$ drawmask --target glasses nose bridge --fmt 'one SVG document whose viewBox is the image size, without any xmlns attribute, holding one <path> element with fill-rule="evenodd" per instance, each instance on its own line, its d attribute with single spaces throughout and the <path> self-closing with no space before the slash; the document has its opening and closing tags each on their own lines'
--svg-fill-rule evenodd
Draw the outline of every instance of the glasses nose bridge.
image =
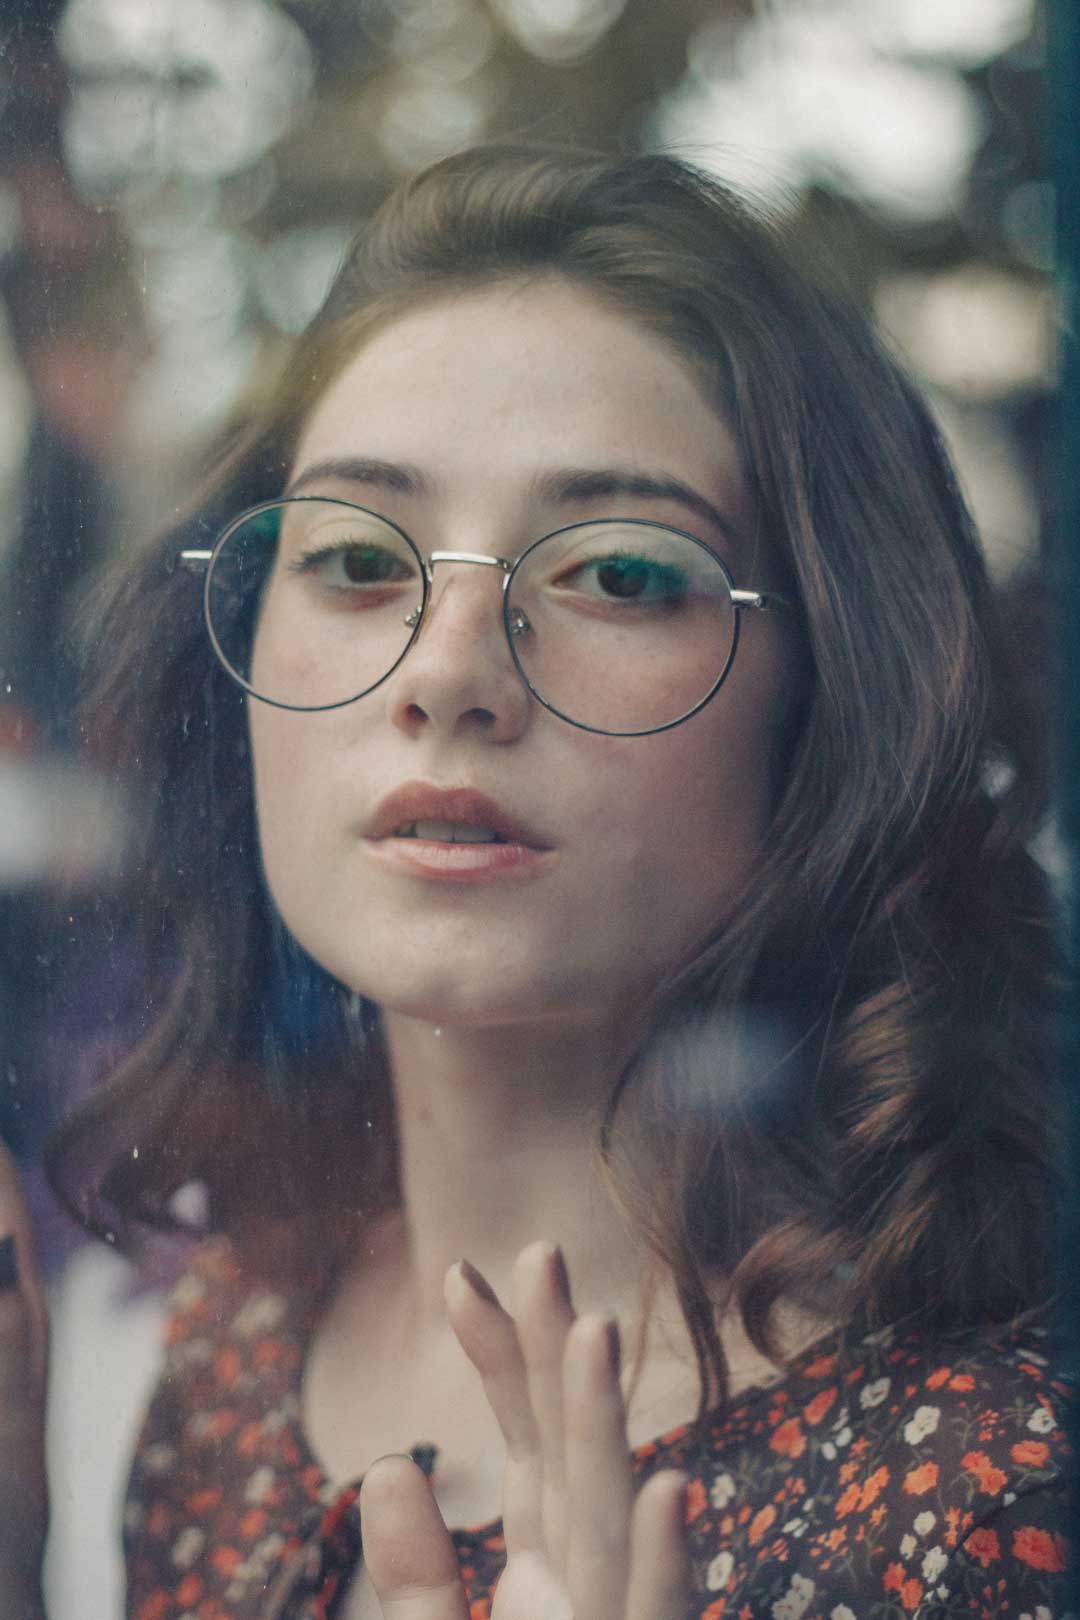
<svg viewBox="0 0 1080 1620">
<path fill-rule="evenodd" d="M 498 568 L 502 572 L 504 588 L 513 566 L 508 559 L 493 555 L 454 551 L 432 551 L 425 566 L 425 570 L 429 586 L 434 585 L 434 569 L 437 564 L 446 562 L 471 564 Z"/>
<path fill-rule="evenodd" d="M 435 585 L 435 567 L 441 563 L 457 563 L 493 567 L 500 571 L 502 578 L 502 592 L 504 596 L 514 565 L 510 560 L 499 556 L 458 551 L 433 551 L 422 565 L 429 593 Z M 419 608 L 408 615 L 404 623 L 414 629 L 420 622 L 421 612 Z"/>
</svg>

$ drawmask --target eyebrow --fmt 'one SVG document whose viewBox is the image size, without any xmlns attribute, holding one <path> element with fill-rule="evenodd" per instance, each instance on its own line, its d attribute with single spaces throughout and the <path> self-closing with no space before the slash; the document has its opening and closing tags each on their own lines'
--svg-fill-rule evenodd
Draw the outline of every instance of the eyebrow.
<svg viewBox="0 0 1080 1620">
<path fill-rule="evenodd" d="M 621 497 L 668 500 L 680 505 L 733 540 L 738 537 L 733 523 L 717 505 L 684 480 L 665 473 L 652 473 L 625 466 L 587 469 L 557 469 L 538 474 L 529 485 L 529 496 L 554 506 Z M 303 469 L 290 483 L 284 494 L 292 497 L 317 484 L 331 480 L 345 480 L 408 496 L 430 496 L 436 493 L 434 482 L 416 465 L 366 457 L 342 457 L 323 459 Z"/>
</svg>

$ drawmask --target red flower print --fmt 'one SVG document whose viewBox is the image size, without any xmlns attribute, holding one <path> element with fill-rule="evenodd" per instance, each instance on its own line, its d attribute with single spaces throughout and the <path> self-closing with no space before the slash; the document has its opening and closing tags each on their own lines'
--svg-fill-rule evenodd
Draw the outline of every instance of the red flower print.
<svg viewBox="0 0 1080 1620">
<path fill-rule="evenodd" d="M 963 1545 L 968 1554 L 978 1560 L 984 1569 L 1001 1556 L 1000 1545 L 995 1531 L 985 1527 L 980 1527 L 972 1532 Z"/>
<path fill-rule="evenodd" d="M 247 1424 L 242 1428 L 235 1442 L 236 1449 L 239 1454 L 246 1457 L 254 1456 L 259 1449 L 263 1436 L 263 1426 L 261 1422 L 255 1421 Z"/>
<path fill-rule="evenodd" d="M 203 1592 L 203 1583 L 200 1577 L 193 1574 L 189 1574 L 181 1580 L 176 1589 L 175 1597 L 180 1609 L 191 1608 L 197 1601 Z"/>
<path fill-rule="evenodd" d="M 473 1601 L 469 1606 L 470 1620 L 489 1620 L 490 1610 L 490 1599 L 481 1598 Z"/>
<path fill-rule="evenodd" d="M 694 1479 L 690 1481 L 686 1494 L 686 1523 L 692 1523 L 703 1512 L 707 1504 L 707 1500 L 705 1488 L 703 1481 Z"/>
<path fill-rule="evenodd" d="M 968 1451 L 962 1459 L 962 1466 L 976 1476 L 981 1492 L 990 1495 L 995 1495 L 1001 1491 L 1007 1482 L 1007 1475 L 993 1465 L 984 1451 Z"/>
<path fill-rule="evenodd" d="M 938 1389 L 948 1382 L 951 1376 L 951 1368 L 943 1367 L 938 1369 L 927 1377 L 925 1381 L 927 1387 L 933 1389 Z"/>
<path fill-rule="evenodd" d="M 770 1448 L 782 1455 L 795 1459 L 802 1455 L 806 1448 L 806 1439 L 797 1417 L 792 1417 L 781 1423 L 771 1436 L 769 1442 Z"/>
<path fill-rule="evenodd" d="M 1062 1572 L 1066 1567 L 1066 1544 L 1061 1536 L 1052 1536 L 1047 1532 L 1036 1527 L 1028 1526 L 1013 1532 L 1013 1552 L 1016 1557 L 1031 1567 L 1053 1573 Z"/>
<path fill-rule="evenodd" d="M 756 1545 L 763 1537 L 775 1520 L 777 1512 L 771 1503 L 765 1506 L 754 1516 L 747 1533 L 749 1545 Z"/>
<path fill-rule="evenodd" d="M 859 1510 L 864 1512 L 877 1498 L 889 1479 L 889 1471 L 887 1467 L 881 1465 L 864 1483 L 860 1491 Z"/>
<path fill-rule="evenodd" d="M 844 1517 L 858 1508 L 861 1494 L 859 1484 L 852 1483 L 843 1491 L 836 1504 L 836 1517 Z"/>
<path fill-rule="evenodd" d="M 724 1613 L 727 1605 L 727 1597 L 722 1597 L 709 1605 L 702 1613 L 701 1620 L 720 1620 Z"/>
<path fill-rule="evenodd" d="M 903 1583 L 900 1592 L 901 1600 L 905 1609 L 912 1613 L 918 1607 L 923 1595 L 923 1586 L 917 1579 L 911 1578 Z"/>
<path fill-rule="evenodd" d="M 1049 1448 L 1044 1442 L 1025 1440 L 1017 1443 L 1011 1449 L 1011 1455 L 1014 1461 L 1023 1466 L 1040 1467 L 1044 1466 L 1049 1456 Z"/>
<path fill-rule="evenodd" d="M 214 1369 L 218 1384 L 227 1389 L 233 1386 L 242 1370 L 243 1363 L 235 1346 L 225 1345 L 219 1351 L 215 1359 Z"/>
<path fill-rule="evenodd" d="M 804 1417 L 806 1422 L 811 1425 L 818 1424 L 834 1404 L 838 1394 L 837 1387 L 833 1386 L 819 1392 L 808 1404 L 804 1409 Z"/>
<path fill-rule="evenodd" d="M 963 1392 L 967 1392 L 971 1390 L 975 1387 L 974 1379 L 968 1374 L 958 1374 L 950 1379 L 948 1387 L 953 1390 Z"/>
<path fill-rule="evenodd" d="M 243 1560 L 242 1555 L 238 1549 L 230 1545 L 223 1545 L 214 1549 L 211 1560 L 215 1568 L 219 1573 L 227 1578 L 232 1576 L 238 1566 Z"/>
<path fill-rule="evenodd" d="M 903 1486 L 905 1493 L 917 1496 L 924 1494 L 934 1488 L 937 1483 L 939 1475 L 939 1469 L 938 1464 L 932 1461 L 926 1461 L 908 1472 L 904 1479 Z"/>
<path fill-rule="evenodd" d="M 894 1590 L 900 1592 L 904 1584 L 905 1574 L 903 1566 L 898 1562 L 893 1562 L 886 1569 L 883 1575 L 883 1586 L 886 1591 Z"/>
<path fill-rule="evenodd" d="M 223 1488 L 216 1486 L 201 1489 L 190 1494 L 185 1501 L 185 1507 L 188 1513 L 195 1519 L 205 1519 L 211 1516 L 223 1499 Z"/>
<path fill-rule="evenodd" d="M 818 1379 L 825 1378 L 831 1375 L 836 1365 L 838 1355 L 834 1353 L 821 1356 L 814 1360 L 805 1370 L 803 1376 L 808 1379 Z"/>
<path fill-rule="evenodd" d="M 266 1530 L 268 1522 L 268 1516 L 265 1510 L 260 1508 L 253 1508 L 244 1514 L 240 1521 L 239 1528 L 240 1534 L 247 1540 L 254 1540 L 263 1535 Z"/>
<path fill-rule="evenodd" d="M 170 1603 L 169 1595 L 161 1589 L 155 1589 L 138 1609 L 135 1620 L 164 1620 Z"/>
<path fill-rule="evenodd" d="M 875 1527 L 879 1526 L 885 1517 L 887 1510 L 884 1503 L 879 1503 L 873 1510 L 870 1515 L 870 1519 L 871 1525 Z"/>
</svg>

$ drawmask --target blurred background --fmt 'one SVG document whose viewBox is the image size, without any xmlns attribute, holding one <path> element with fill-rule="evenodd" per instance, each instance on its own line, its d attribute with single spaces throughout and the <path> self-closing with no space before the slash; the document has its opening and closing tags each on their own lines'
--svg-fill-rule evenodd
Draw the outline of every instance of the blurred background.
<svg viewBox="0 0 1080 1620">
<path fill-rule="evenodd" d="M 1047 133 L 1045 16 L 1038 0 L 422 0 L 2 0 L 0 29 L 0 1130 L 30 1160 L 50 1120 L 93 1075 L 108 1041 L 109 993 L 84 968 L 123 849 L 123 803 L 79 759 L 72 711 L 79 604 L 108 560 L 147 543 L 188 497 L 208 450 L 274 375 L 292 339 L 318 307 L 348 238 L 400 177 L 453 149 L 498 134 L 675 151 L 753 191 L 799 245 L 875 314 L 930 395 L 952 446 L 996 576 L 1025 615 L 1058 517 L 1048 463 L 1058 321 L 1052 276 L 1054 198 Z M 116 1494 L 101 1455 L 124 1446 L 155 1311 L 109 1258 L 71 1258 L 71 1238 L 43 1208 L 47 1252 L 57 1272 L 58 1334 L 79 1336 L 81 1388 L 59 1391 L 75 1413 L 91 1394 L 99 1431 L 64 1434 L 65 1493 L 76 1500 L 82 1446 L 105 1524 Z M 106 1620 L 117 1611 L 113 1576 L 76 1549 L 53 1577 L 56 1620 Z M 116 1356 L 130 1359 L 126 1405 L 116 1397 Z"/>
</svg>

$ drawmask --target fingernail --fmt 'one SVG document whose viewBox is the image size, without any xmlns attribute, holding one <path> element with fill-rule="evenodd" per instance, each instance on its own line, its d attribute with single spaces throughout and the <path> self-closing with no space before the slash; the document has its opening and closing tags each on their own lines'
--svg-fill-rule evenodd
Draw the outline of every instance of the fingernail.
<svg viewBox="0 0 1080 1620">
<path fill-rule="evenodd" d="M 561 1247 L 554 1246 L 549 1259 L 549 1275 L 555 1291 L 568 1303 L 570 1302 L 570 1286 L 568 1272 L 564 1256 Z"/>
<path fill-rule="evenodd" d="M 604 1324 L 609 1368 L 613 1379 L 618 1380 L 621 1370 L 621 1344 L 618 1323 L 613 1319 L 608 1319 Z"/>
<path fill-rule="evenodd" d="M 498 1306 L 498 1298 L 494 1291 L 486 1280 L 467 1259 L 462 1258 L 457 1262 L 460 1272 L 473 1291 L 482 1299 Z"/>
<path fill-rule="evenodd" d="M 8 1235 L 0 1239 L 0 1290 L 14 1289 L 18 1287 L 18 1264 L 14 1235 Z"/>
</svg>

